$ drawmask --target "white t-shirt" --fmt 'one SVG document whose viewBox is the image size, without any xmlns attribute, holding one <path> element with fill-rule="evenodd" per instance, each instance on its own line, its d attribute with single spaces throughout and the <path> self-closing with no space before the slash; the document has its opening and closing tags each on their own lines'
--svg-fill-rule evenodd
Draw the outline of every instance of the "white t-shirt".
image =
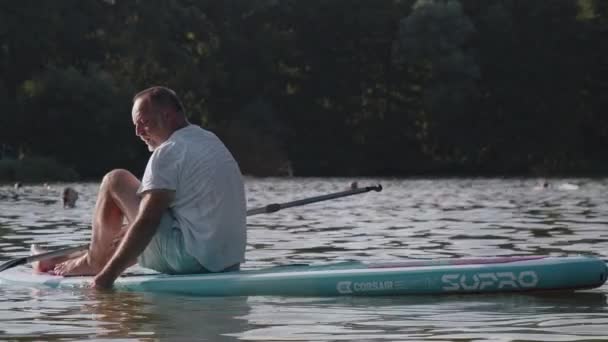
<svg viewBox="0 0 608 342">
<path fill-rule="evenodd" d="M 202 266 L 211 271 L 219 271 L 238 263 L 244 262 L 246 243 L 246 203 L 244 186 L 240 170 L 232 155 L 216 135 L 195 125 L 189 125 L 174 132 L 169 139 L 156 148 L 149 159 L 138 194 L 155 189 L 175 190 L 175 197 L 170 206 L 170 210 L 183 234 L 186 251 L 200 262 Z"/>
</svg>

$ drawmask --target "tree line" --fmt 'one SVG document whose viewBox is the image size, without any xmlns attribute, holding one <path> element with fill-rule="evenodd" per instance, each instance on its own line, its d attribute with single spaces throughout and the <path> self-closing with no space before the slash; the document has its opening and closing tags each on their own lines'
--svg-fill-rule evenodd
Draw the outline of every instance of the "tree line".
<svg viewBox="0 0 608 342">
<path fill-rule="evenodd" d="M 30 156 L 49 157 L 75 169 L 84 179 L 97 177 L 118 166 L 141 173 L 149 153 L 134 134 L 130 116 L 132 94 L 151 85 L 166 85 L 179 92 L 191 121 L 215 132 L 226 142 L 246 174 L 265 176 L 288 174 L 302 176 L 517 175 L 606 174 L 608 166 L 604 151 L 608 141 L 608 115 L 603 115 L 608 105 L 608 2 L 601 0 L 245 0 L 184 0 L 0 1 L 0 155 L 5 158 Z"/>
</svg>

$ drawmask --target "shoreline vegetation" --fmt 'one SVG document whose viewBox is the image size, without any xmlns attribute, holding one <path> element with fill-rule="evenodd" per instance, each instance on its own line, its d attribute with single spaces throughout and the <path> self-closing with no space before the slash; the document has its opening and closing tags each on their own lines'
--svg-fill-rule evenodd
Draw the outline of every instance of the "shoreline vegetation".
<svg viewBox="0 0 608 342">
<path fill-rule="evenodd" d="M 74 169 L 61 164 L 53 158 L 45 157 L 27 157 L 22 159 L 0 159 L 0 184 L 7 183 L 32 183 L 55 182 L 69 182 L 81 180 L 79 175 Z"/>
<path fill-rule="evenodd" d="M 605 42 L 608 25 L 608 1 L 600 0 L 531 1 L 478 0 L 274 1 L 72 1 L 12 2 L 0 7 L 0 18 L 6 38 L 0 44 L 0 157 L 37 156 L 33 161 L 1 162 L 0 178 L 3 182 L 50 179 L 100 179 L 109 169 L 124 168 L 141 175 L 150 153 L 134 135 L 130 114 L 132 94 L 153 85 L 165 85 L 175 90 L 184 102 L 189 120 L 217 134 L 237 159 L 243 174 L 259 177 L 504 177 L 608 176 L 608 159 L 605 152 L 608 145 L 608 46 Z"/>
<path fill-rule="evenodd" d="M 0 185 L 29 184 L 37 184 L 61 182 L 80 182 L 94 180 L 100 177 L 81 177 L 74 168 L 69 167 L 50 157 L 26 157 L 21 159 L 0 159 Z M 549 180 L 559 178 L 602 178 L 607 176 L 604 172 L 540 172 L 537 168 L 533 172 L 513 173 L 504 173 L 494 172 L 482 173 L 471 170 L 454 170 L 436 169 L 418 173 L 413 173 L 406 176 L 384 175 L 347 175 L 297 176 L 295 177 L 317 177 L 342 178 L 373 177 L 399 179 L 438 178 L 524 178 Z M 285 172 L 284 167 L 279 166 L 280 172 L 271 172 L 267 166 L 262 166 L 257 173 L 243 172 L 244 177 L 264 178 L 269 177 L 287 178 L 295 176 L 291 173 Z M 263 173 L 270 172 L 268 175 Z M 282 165 L 278 163 L 274 165 Z"/>
</svg>

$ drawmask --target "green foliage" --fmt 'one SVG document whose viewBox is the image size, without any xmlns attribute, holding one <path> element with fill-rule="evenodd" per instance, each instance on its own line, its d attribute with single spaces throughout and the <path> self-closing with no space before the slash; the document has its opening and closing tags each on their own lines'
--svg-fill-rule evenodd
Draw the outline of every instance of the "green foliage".
<svg viewBox="0 0 608 342">
<path fill-rule="evenodd" d="M 32 157 L 19 160 L 10 160 L 8 159 L 0 160 L 0 182 L 34 182 L 57 181 L 74 181 L 80 179 L 76 171 L 63 165 L 51 158 Z"/>
<path fill-rule="evenodd" d="M 140 174 L 149 154 L 134 134 L 130 117 L 131 97 L 139 90 L 157 84 L 172 87 L 181 95 L 191 120 L 213 130 L 226 141 L 247 174 L 277 175 L 290 164 L 297 175 L 403 175 L 437 173 L 504 174 L 606 172 L 605 149 L 608 139 L 608 119 L 604 113 L 608 103 L 608 49 L 604 43 L 608 25 L 608 6 L 604 0 L 567 0 L 545 1 L 515 0 L 309 0 L 191 1 L 187 0 L 111 1 L 42 1 L 0 2 L 0 143 L 23 155 L 48 157 L 75 169 L 82 177 L 98 177 L 113 167 L 124 167 Z"/>
<path fill-rule="evenodd" d="M 476 32 L 473 23 L 465 14 L 459 1 L 455 0 L 418 0 L 413 7 L 413 12 L 401 21 L 395 56 L 397 62 L 409 65 L 422 75 L 422 91 L 417 119 L 419 134 L 425 152 L 435 159 L 446 159 L 458 163 L 468 162 L 468 158 L 476 158 L 479 150 L 478 141 L 474 139 L 476 126 L 472 123 L 476 121 L 476 110 L 475 105 L 478 101 L 479 93 L 477 86 L 481 71 L 476 61 L 476 57 L 469 47 L 473 36 Z"/>
<path fill-rule="evenodd" d="M 118 164 L 118 161 L 125 161 L 125 157 L 136 158 L 136 151 L 123 143 L 133 140 L 129 107 L 131 102 L 113 84 L 109 76 L 93 67 L 85 73 L 70 67 L 65 69 L 51 67 L 39 78 L 24 83 L 22 94 L 24 108 L 24 114 L 19 118 L 22 131 L 29 133 L 21 140 L 21 149 L 28 155 L 52 156 L 69 165 L 79 165 L 78 170 L 87 175 L 99 175 L 107 171 L 108 164 Z"/>
<path fill-rule="evenodd" d="M 179 93 L 189 112 L 190 117 L 197 122 L 206 121 L 208 88 L 216 69 L 212 58 L 219 42 L 207 17 L 199 7 L 200 3 L 184 1 L 149 0 L 144 2 L 118 1 L 112 6 L 108 6 L 102 15 L 104 22 L 100 31 L 102 35 L 100 39 L 104 47 L 105 59 L 104 67 L 110 70 L 115 81 L 133 93 L 153 85 L 164 85 L 172 88 Z"/>
<path fill-rule="evenodd" d="M 546 2 L 526 1 L 488 2 L 484 7 L 469 1 L 471 16 L 476 19 L 479 35 L 480 64 L 483 71 L 482 87 L 485 94 L 482 111 L 488 113 L 490 121 L 487 126 L 487 163 L 491 163 L 513 172 L 556 172 L 583 169 L 585 150 L 582 146 L 587 137 L 581 130 L 584 125 L 585 115 L 581 110 L 585 102 L 581 97 L 585 81 L 595 64 L 595 58 L 589 49 L 586 34 L 589 30 L 577 18 L 578 9 L 576 1 L 558 1 Z"/>
</svg>

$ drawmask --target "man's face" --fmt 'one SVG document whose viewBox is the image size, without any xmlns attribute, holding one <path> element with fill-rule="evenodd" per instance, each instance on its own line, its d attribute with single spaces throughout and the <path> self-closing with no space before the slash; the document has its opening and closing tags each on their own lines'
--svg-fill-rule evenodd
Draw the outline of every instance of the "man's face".
<svg viewBox="0 0 608 342">
<path fill-rule="evenodd" d="M 139 98 L 134 103 L 132 110 L 132 119 L 135 126 L 135 134 L 139 137 L 147 144 L 149 150 L 152 151 L 170 137 L 166 123 L 163 119 L 165 115 L 159 108 L 155 108 L 149 100 L 145 98 Z"/>
</svg>

